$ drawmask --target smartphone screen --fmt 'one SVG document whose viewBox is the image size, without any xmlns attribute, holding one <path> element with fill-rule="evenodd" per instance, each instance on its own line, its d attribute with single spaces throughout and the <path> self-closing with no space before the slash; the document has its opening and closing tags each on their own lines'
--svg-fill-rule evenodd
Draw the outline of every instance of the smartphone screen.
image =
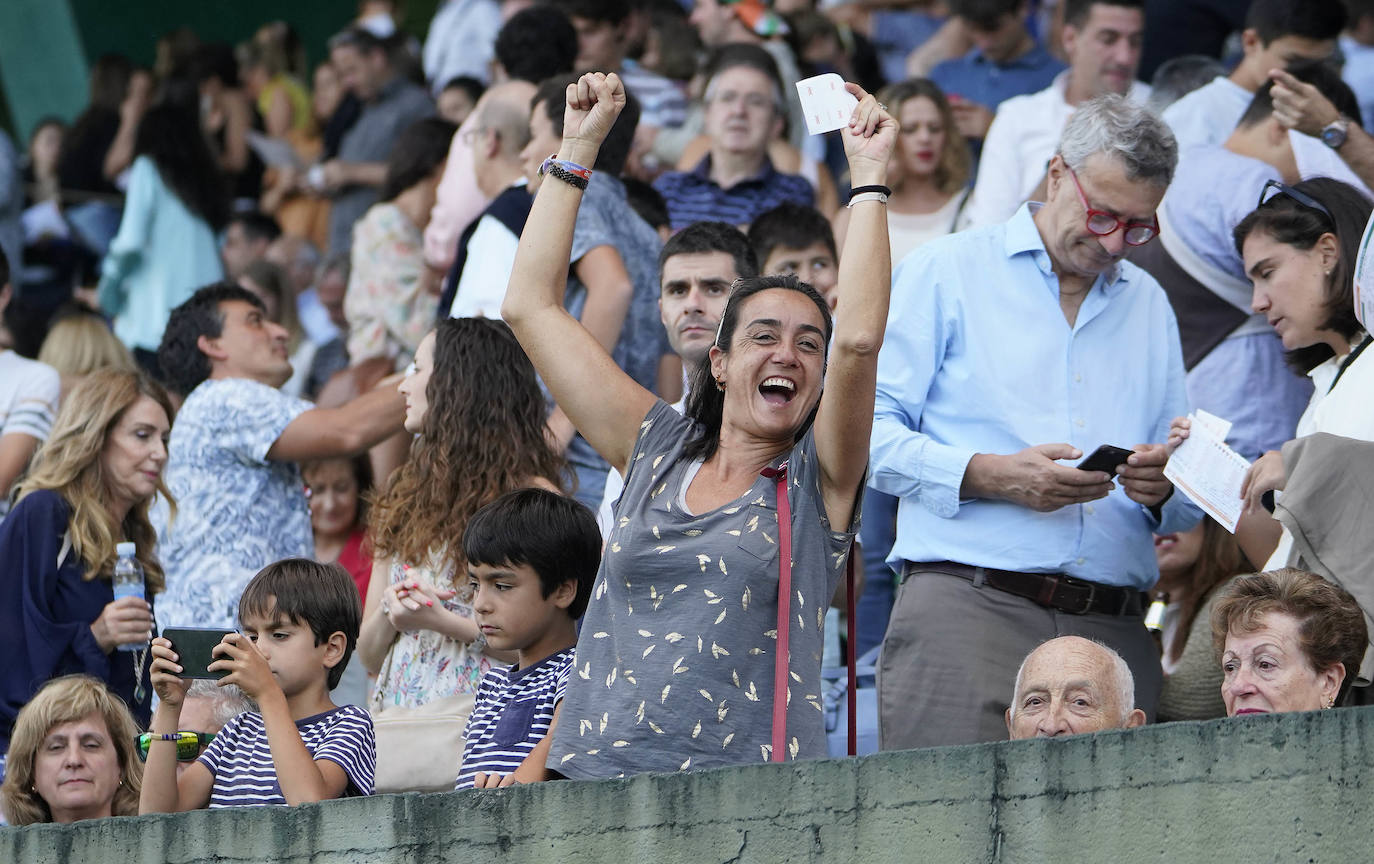
<svg viewBox="0 0 1374 864">
<path fill-rule="evenodd" d="M 168 639 L 179 658 L 179 665 L 183 667 L 182 677 L 190 679 L 220 679 L 229 673 L 223 670 L 209 671 L 208 667 L 210 663 L 219 658 L 213 655 L 213 651 L 227 634 L 237 632 L 232 630 L 205 628 L 167 628 L 162 634 L 163 638 Z"/>
</svg>

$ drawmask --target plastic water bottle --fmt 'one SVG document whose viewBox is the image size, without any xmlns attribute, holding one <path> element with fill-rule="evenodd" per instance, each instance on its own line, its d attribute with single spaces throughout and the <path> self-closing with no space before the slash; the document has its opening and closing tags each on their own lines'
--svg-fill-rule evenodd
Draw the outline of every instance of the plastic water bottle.
<svg viewBox="0 0 1374 864">
<path fill-rule="evenodd" d="M 145 599 L 145 591 L 144 572 L 136 557 L 136 547 L 134 542 L 117 543 L 117 557 L 113 577 L 113 593 L 115 601 L 125 597 L 135 597 Z M 136 651 L 146 646 L 146 641 L 118 645 L 120 651 Z"/>
</svg>

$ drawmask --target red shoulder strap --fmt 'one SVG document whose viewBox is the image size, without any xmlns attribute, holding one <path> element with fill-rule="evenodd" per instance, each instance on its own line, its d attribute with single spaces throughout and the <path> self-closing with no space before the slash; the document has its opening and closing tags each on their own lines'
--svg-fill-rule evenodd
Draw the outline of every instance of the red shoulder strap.
<svg viewBox="0 0 1374 864">
<path fill-rule="evenodd" d="M 777 611 L 777 638 L 774 675 L 771 762 L 785 762 L 788 751 L 786 731 L 787 697 L 788 688 L 791 579 L 791 521 L 790 504 L 787 487 L 787 463 L 783 462 L 777 469 L 768 468 L 763 471 L 764 476 L 777 479 L 777 509 L 779 524 L 779 575 Z"/>
</svg>

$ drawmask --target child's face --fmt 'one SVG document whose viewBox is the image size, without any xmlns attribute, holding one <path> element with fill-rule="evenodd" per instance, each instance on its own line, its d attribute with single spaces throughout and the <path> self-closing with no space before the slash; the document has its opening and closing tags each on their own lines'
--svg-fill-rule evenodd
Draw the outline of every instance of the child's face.
<svg viewBox="0 0 1374 864">
<path fill-rule="evenodd" d="M 567 609 L 575 595 L 575 583 L 568 582 L 544 598 L 539 575 L 530 565 L 468 565 L 469 583 L 474 595 L 472 603 L 479 627 L 493 649 L 520 652 L 530 648 L 540 641 L 560 619 L 568 621 Z"/>
<path fill-rule="evenodd" d="M 827 301 L 833 311 L 836 305 L 837 263 L 824 241 L 818 241 L 801 249 L 779 246 L 772 250 L 764 264 L 762 275 L 784 275 L 791 274 L 812 285 Z"/>
<path fill-rule="evenodd" d="M 298 694 L 318 683 L 322 684 L 327 681 L 328 670 L 337 662 L 337 657 L 331 662 L 331 646 L 329 640 L 317 646 L 310 626 L 304 622 L 292 621 L 275 612 L 275 602 L 269 614 L 248 616 L 242 620 L 242 631 L 265 659 L 284 695 L 288 697 Z"/>
</svg>

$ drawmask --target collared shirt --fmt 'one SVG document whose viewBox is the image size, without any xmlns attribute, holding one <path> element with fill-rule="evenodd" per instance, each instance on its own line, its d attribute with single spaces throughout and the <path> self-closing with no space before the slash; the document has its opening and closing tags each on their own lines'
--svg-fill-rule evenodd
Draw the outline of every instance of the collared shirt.
<svg viewBox="0 0 1374 864">
<path fill-rule="evenodd" d="M 208 379 L 191 392 L 178 415 L 169 443 L 166 482 L 179 508 L 174 519 L 169 519 L 165 500 L 158 497 L 152 521 L 159 526 L 159 554 L 166 574 L 166 589 L 159 599 L 159 627 L 235 627 L 239 597 L 252 577 L 265 565 L 289 557 L 313 557 L 314 542 L 304 484 L 296 463 L 268 459 L 268 452 L 294 418 L 313 407 L 311 403 L 286 396 L 277 389 L 247 378 Z"/>
<path fill-rule="evenodd" d="M 759 173 L 724 189 L 710 177 L 711 158 L 708 154 L 691 172 L 667 172 L 654 181 L 654 186 L 664 198 L 669 212 L 671 227 L 676 231 L 698 221 L 719 220 L 735 225 L 747 225 L 761 214 L 783 203 L 794 203 L 807 206 L 814 206 L 814 191 L 810 183 L 801 176 L 778 172 L 766 155 Z"/>
<path fill-rule="evenodd" d="M 942 62 L 932 70 L 929 77 L 949 96 L 953 96 L 982 105 L 994 111 L 1007 99 L 1039 91 L 1051 85 L 1058 74 L 1067 67 L 1037 43 L 1025 54 L 1004 62 L 992 60 L 976 47 L 963 56 Z"/>
<path fill-rule="evenodd" d="M 338 160 L 349 163 L 374 163 L 386 161 L 397 138 L 414 121 L 433 115 L 435 106 L 424 89 L 397 75 L 381 88 L 373 100 L 365 104 L 358 119 L 340 141 Z M 379 189 L 371 186 L 350 186 L 333 193 L 329 222 L 329 245 L 331 254 L 350 250 L 352 226 L 377 200 Z"/>
<path fill-rule="evenodd" d="M 1029 198 L 1045 175 L 1048 164 L 1056 151 L 1065 125 L 1075 109 L 1064 98 L 1071 69 L 1058 74 L 1050 86 L 1036 93 L 1007 99 L 999 108 L 984 142 L 975 187 L 964 213 L 963 225 L 990 225 L 1004 222 Z M 1134 81 L 1127 95 L 1132 101 L 1143 105 L 1150 94 L 1150 86 Z"/>
<path fill-rule="evenodd" d="M 959 498 L 964 472 L 975 453 L 1012 454 L 1034 445 L 1065 442 L 1088 454 L 1104 443 L 1123 447 L 1166 441 L 1171 418 L 1187 413 L 1182 356 L 1175 318 L 1164 292 L 1150 276 L 1126 261 L 1096 279 L 1070 327 L 1060 309 L 1058 283 L 1029 206 L 1022 206 L 1008 222 L 936 240 L 907 257 L 895 271 L 892 308 L 879 363 L 872 444 L 872 487 L 900 498 L 896 541 L 889 562 L 951 560 L 977 566 L 1032 572 L 1060 572 L 1102 583 L 1146 589 L 1158 579 L 1151 532 L 1181 530 L 1196 522 L 1200 513 L 1180 494 L 1172 495 L 1162 509 L 1162 523 L 1118 488 L 1103 499 L 1042 514 L 1008 501 Z"/>
</svg>

